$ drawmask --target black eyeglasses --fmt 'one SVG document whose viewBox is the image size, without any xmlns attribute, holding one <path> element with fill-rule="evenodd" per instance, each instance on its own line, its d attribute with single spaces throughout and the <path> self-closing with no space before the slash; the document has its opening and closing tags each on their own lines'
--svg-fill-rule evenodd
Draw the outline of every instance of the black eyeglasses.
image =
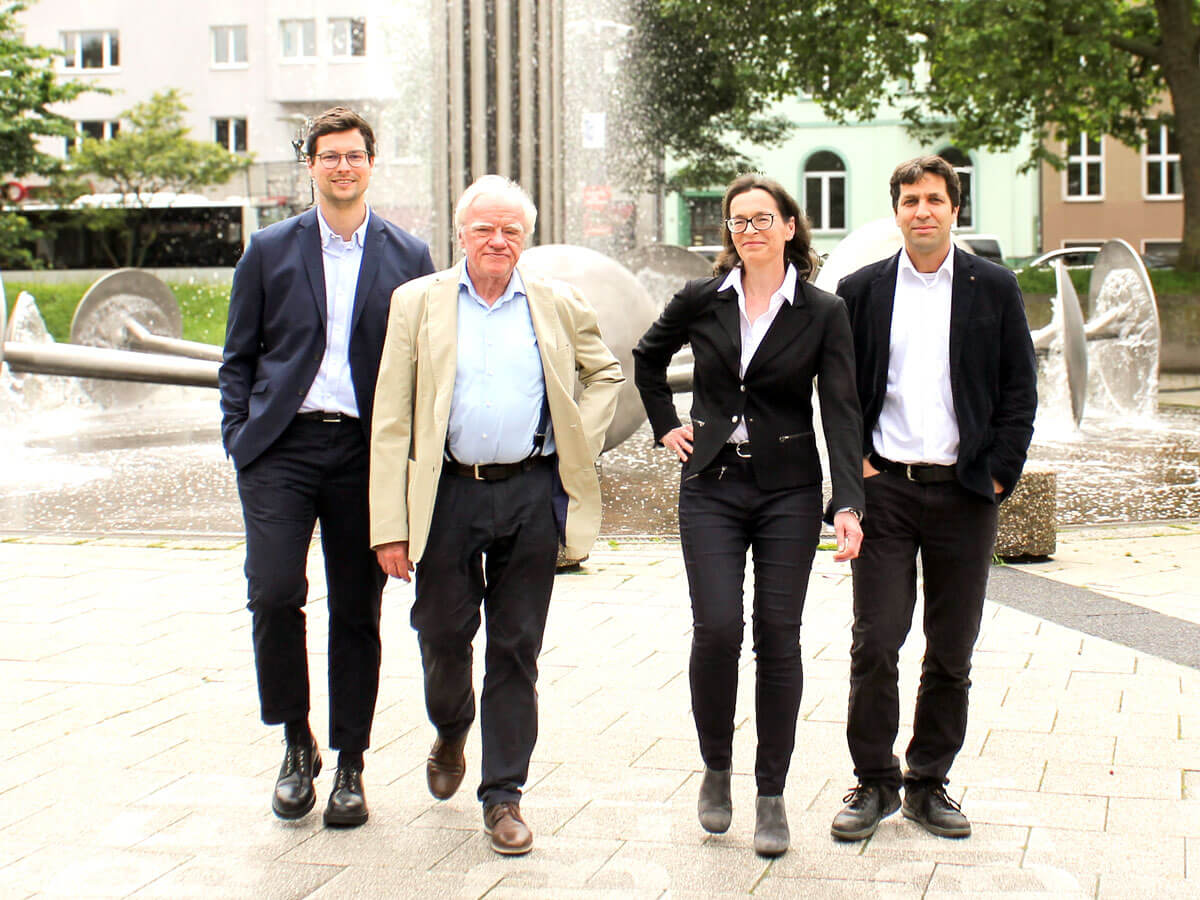
<svg viewBox="0 0 1200 900">
<path fill-rule="evenodd" d="M 344 157 L 348 165 L 355 168 L 363 166 L 370 157 L 365 150 L 353 150 L 345 153 L 339 153 L 330 151 L 317 154 L 313 157 L 314 161 L 319 162 L 324 169 L 332 169 L 337 167 L 340 161 Z"/>
<path fill-rule="evenodd" d="M 748 225 L 752 225 L 756 231 L 764 231 L 771 228 L 775 219 L 775 214 L 760 213 L 749 218 L 741 217 L 734 217 L 726 220 L 725 224 L 731 233 L 744 233 L 747 229 Z"/>
</svg>

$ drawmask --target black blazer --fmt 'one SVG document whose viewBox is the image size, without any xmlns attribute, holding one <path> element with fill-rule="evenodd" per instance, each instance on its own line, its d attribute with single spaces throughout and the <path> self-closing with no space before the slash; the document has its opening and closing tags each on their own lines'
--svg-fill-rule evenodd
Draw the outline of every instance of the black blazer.
<svg viewBox="0 0 1200 900">
<path fill-rule="evenodd" d="M 784 303 L 748 366 L 744 381 L 739 376 L 741 344 L 737 295 L 733 288 L 718 291 L 724 277 L 691 280 L 670 302 L 634 349 L 635 380 L 657 441 L 680 424 L 666 377 L 667 362 L 685 343 L 691 345 L 694 361 L 691 418 L 695 436 L 693 453 L 684 465 L 684 472 L 698 472 L 709 466 L 743 416 L 749 434 L 755 482 L 766 491 L 821 483 L 822 474 L 813 425 L 812 396 L 815 376 L 833 483 L 831 509 L 864 508 L 860 455 L 861 417 L 853 385 L 854 371 L 851 334 L 845 308 L 840 299 L 799 279 L 794 304 Z"/>
<path fill-rule="evenodd" d="M 1036 404 L 1036 362 L 1020 289 L 1012 272 L 1002 266 L 954 248 L 949 361 L 952 399 L 960 435 L 956 472 L 959 482 L 967 489 L 995 503 L 1009 495 L 1019 479 L 1032 435 Z M 886 393 L 891 323 L 899 261 L 898 254 L 860 269 L 839 282 L 838 294 L 845 299 L 853 330 L 858 393 L 863 414 L 862 455 L 873 451 L 872 436 Z M 1003 486 L 1002 495 L 995 495 L 992 478 Z"/>
<path fill-rule="evenodd" d="M 254 460 L 279 437 L 297 413 L 317 373 L 325 350 L 327 305 L 319 227 L 315 209 L 273 225 L 255 234 L 236 268 L 232 286 L 223 361 L 219 371 L 223 444 L 239 470 Z M 371 413 L 392 291 L 399 285 L 434 270 L 427 244 L 372 212 L 369 218 L 353 307 L 349 354 L 351 376 L 364 435 L 369 442 Z"/>
</svg>

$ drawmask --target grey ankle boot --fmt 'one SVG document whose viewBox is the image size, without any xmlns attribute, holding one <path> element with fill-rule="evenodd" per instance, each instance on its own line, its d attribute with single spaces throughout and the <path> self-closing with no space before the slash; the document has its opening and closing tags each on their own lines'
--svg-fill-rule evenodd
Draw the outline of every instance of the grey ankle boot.
<svg viewBox="0 0 1200 900">
<path fill-rule="evenodd" d="M 698 802 L 698 814 L 699 822 L 706 831 L 717 834 L 724 833 L 730 827 L 732 811 L 731 788 L 731 770 L 714 770 L 706 767 L 701 783 Z"/>
<path fill-rule="evenodd" d="M 783 796 L 758 796 L 756 807 L 756 823 L 754 839 L 754 848 L 757 853 L 766 857 L 775 857 L 784 854 L 788 849 L 790 841 L 790 834 L 787 822 Z"/>
</svg>

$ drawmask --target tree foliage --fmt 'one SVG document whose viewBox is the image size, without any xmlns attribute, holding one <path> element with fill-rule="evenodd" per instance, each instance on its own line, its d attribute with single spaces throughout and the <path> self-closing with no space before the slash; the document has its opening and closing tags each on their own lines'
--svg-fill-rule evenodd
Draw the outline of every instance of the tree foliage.
<svg viewBox="0 0 1200 900">
<path fill-rule="evenodd" d="M 74 123 L 51 109 L 51 105 L 68 101 L 92 88 L 78 81 L 58 81 L 53 61 L 60 54 L 46 48 L 26 45 L 16 17 L 29 5 L 23 2 L 0 2 L 0 181 L 20 183 L 30 175 L 53 178 L 61 174 L 63 161 L 39 149 L 39 141 L 44 138 L 63 137 L 74 134 Z M 7 267 L 29 265 L 32 261 L 31 254 L 21 246 L 31 235 L 28 221 L 17 212 L 13 201 L 6 192 L 0 192 L 0 266 Z"/>
<path fill-rule="evenodd" d="M 918 135 L 943 138 L 965 148 L 1008 149 L 1027 144 L 1031 166 L 1044 159 L 1061 166 L 1056 148 L 1082 132 L 1108 134 L 1134 147 L 1142 144 L 1143 129 L 1165 96 L 1171 98 L 1174 113 L 1165 117 L 1173 126 L 1180 148 L 1185 200 L 1185 222 L 1180 267 L 1200 270 L 1200 0 L 863 0 L 855 4 L 818 0 L 803 4 L 773 0 L 660 0 L 650 3 L 649 16 L 687 31 L 686 52 L 717 57 L 738 87 L 668 79 L 644 88 L 658 94 L 660 140 L 669 150 L 691 160 L 689 117 L 715 103 L 742 97 L 755 112 L 781 97 L 807 92 L 834 120 L 870 120 L 884 103 L 898 110 Z M 645 45 L 658 59 L 675 59 L 675 48 Z"/>
<path fill-rule="evenodd" d="M 183 117 L 187 109 L 178 90 L 167 89 L 121 113 L 121 129 L 108 140 L 85 139 L 70 161 L 70 171 L 75 177 L 105 184 L 124 197 L 123 205 L 81 209 L 79 214 L 84 225 L 98 234 L 113 265 L 141 266 L 147 253 L 160 236 L 166 209 L 171 205 L 163 201 L 164 194 L 182 194 L 225 183 L 252 163 L 252 157 L 233 153 L 213 142 L 190 139 Z"/>
</svg>

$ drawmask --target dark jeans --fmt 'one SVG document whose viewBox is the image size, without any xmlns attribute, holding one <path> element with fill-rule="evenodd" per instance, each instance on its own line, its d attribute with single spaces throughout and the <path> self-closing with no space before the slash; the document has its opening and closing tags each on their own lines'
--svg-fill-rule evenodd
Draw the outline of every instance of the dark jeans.
<svg viewBox="0 0 1200 900">
<path fill-rule="evenodd" d="M 847 738 L 859 781 L 877 781 L 899 786 L 902 781 L 944 782 L 966 734 L 972 650 L 978 634 L 996 532 L 998 507 L 966 491 L 956 481 L 926 485 L 910 482 L 901 474 L 883 473 L 865 480 L 866 502 L 863 550 L 853 564 L 854 615 Z M 917 698 L 912 739 L 906 751 L 907 772 L 903 776 L 893 751 L 899 723 L 898 656 L 911 627 L 916 600 L 916 556 L 920 551 L 924 581 L 924 630 L 926 646 Z"/>
<path fill-rule="evenodd" d="M 803 684 L 802 659 L 799 638 L 804 601 L 820 529 L 820 486 L 770 491 L 757 488 L 749 461 L 724 463 L 728 453 L 723 451 L 716 464 L 703 472 L 683 477 L 679 503 L 680 532 L 693 609 L 693 636 L 689 671 L 693 709 L 703 761 L 710 769 L 731 769 L 738 663 L 744 630 L 743 591 L 746 550 L 753 548 L 754 582 L 752 633 L 757 666 L 755 703 L 758 743 L 755 770 L 758 793 L 766 797 L 782 794 L 791 759 Z"/>
<path fill-rule="evenodd" d="M 328 593 L 328 658 L 330 745 L 336 749 L 359 753 L 368 747 L 379 682 L 381 593 L 386 579 L 370 547 L 367 496 L 368 447 L 359 422 L 326 423 L 297 419 L 265 453 L 237 473 L 247 537 L 246 572 L 262 718 L 269 725 L 307 718 L 310 702 L 306 639 L 307 557 L 315 522 L 319 521 Z"/>
<path fill-rule="evenodd" d="M 443 737 L 454 738 L 468 731 L 475 717 L 475 698 L 472 682 L 472 641 L 481 623 L 481 608 L 486 617 L 485 671 L 481 701 L 482 777 L 477 796 L 486 805 L 519 800 L 538 732 L 537 695 L 537 663 L 546 624 L 558 550 L 558 535 L 552 507 L 552 469 L 549 464 L 491 483 L 444 472 L 439 483 L 428 542 L 415 571 L 415 599 L 410 620 L 417 631 L 424 673 L 426 708 L 430 719 Z"/>
</svg>

